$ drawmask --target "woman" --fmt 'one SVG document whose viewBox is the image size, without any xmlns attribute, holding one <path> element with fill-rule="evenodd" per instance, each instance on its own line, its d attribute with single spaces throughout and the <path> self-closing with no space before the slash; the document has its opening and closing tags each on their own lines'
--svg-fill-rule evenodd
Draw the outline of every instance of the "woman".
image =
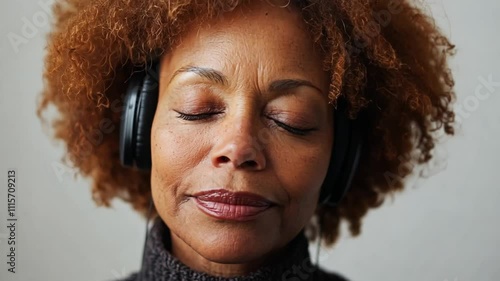
<svg viewBox="0 0 500 281">
<path fill-rule="evenodd" d="M 50 104 L 54 104 L 62 114 L 55 124 L 56 137 L 66 141 L 69 159 L 82 174 L 94 178 L 93 195 L 97 204 L 108 206 L 112 198 L 120 197 L 146 216 L 151 196 L 155 221 L 147 241 L 142 270 L 126 280 L 346 280 L 340 275 L 331 273 L 311 264 L 308 251 L 308 240 L 322 239 L 330 247 L 338 238 L 341 219 L 347 220 L 352 236 L 361 233 L 361 221 L 367 211 L 380 206 L 386 196 L 403 189 L 405 177 L 412 173 L 414 165 L 429 162 L 435 141 L 433 131 L 440 130 L 453 135 L 453 80 L 446 63 L 454 48 L 421 10 L 405 0 L 369 0 L 253 1 L 110 1 L 69 0 L 57 2 L 54 9 L 56 21 L 49 39 L 45 73 L 46 86 L 38 111 L 39 115 Z"/>
</svg>

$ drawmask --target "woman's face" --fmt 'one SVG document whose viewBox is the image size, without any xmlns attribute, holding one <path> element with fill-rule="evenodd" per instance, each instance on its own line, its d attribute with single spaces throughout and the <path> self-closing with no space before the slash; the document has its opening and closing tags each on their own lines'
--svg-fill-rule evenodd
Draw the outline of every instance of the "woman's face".
<svg viewBox="0 0 500 281">
<path fill-rule="evenodd" d="M 159 214 L 171 230 L 173 253 L 183 262 L 194 268 L 221 273 L 226 270 L 214 265 L 225 263 L 255 265 L 277 252 L 295 237 L 311 218 L 317 205 L 321 185 L 326 175 L 333 141 L 333 113 L 327 98 L 329 80 L 322 68 L 322 59 L 296 9 L 273 7 L 262 1 L 253 1 L 253 5 L 239 8 L 219 19 L 187 31 L 178 45 L 161 60 L 160 95 L 151 133 L 152 159 L 151 183 L 154 202 Z M 265 210 L 255 208 L 204 202 L 205 209 L 196 196 L 198 192 L 222 189 L 232 192 L 247 192 L 259 195 L 274 203 Z M 206 208 L 215 208 L 226 215 L 222 217 L 210 215 Z M 259 209 L 258 215 L 242 219 L 244 214 Z M 233 265 L 232 273 L 245 271 Z M 184 115 L 200 115 L 191 118 Z"/>
</svg>

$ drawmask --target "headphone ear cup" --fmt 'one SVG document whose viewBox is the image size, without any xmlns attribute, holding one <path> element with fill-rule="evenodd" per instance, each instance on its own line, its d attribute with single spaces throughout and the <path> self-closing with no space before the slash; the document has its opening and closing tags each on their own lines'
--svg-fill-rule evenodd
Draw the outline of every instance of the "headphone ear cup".
<svg viewBox="0 0 500 281">
<path fill-rule="evenodd" d="M 137 168 L 147 170 L 151 168 L 150 131 L 158 100 L 158 84 L 156 79 L 151 74 L 143 72 L 136 72 L 131 78 L 124 99 L 124 109 L 122 113 L 121 121 L 119 147 L 120 159 L 122 165 L 126 167 L 132 167 L 137 166 Z"/>
<path fill-rule="evenodd" d="M 138 102 L 136 121 L 137 128 L 136 129 L 135 156 L 136 164 L 139 169 L 150 170 L 151 168 L 151 146 L 150 144 L 151 140 L 150 136 L 151 132 L 151 128 L 156 110 L 158 99 L 158 83 L 150 74 L 146 74 L 143 83 L 140 96 Z"/>
<path fill-rule="evenodd" d="M 327 174 L 321 188 L 319 200 L 320 205 L 336 206 L 341 200 L 350 187 L 352 179 L 357 168 L 361 152 L 362 144 L 362 133 L 360 116 L 357 120 L 352 120 L 347 117 L 347 113 L 345 109 L 345 104 L 343 100 L 340 100 L 334 115 L 335 120 L 334 135 L 334 142 Z"/>
<path fill-rule="evenodd" d="M 120 160 L 121 164 L 126 167 L 133 167 L 135 155 L 136 114 L 138 101 L 140 97 L 141 90 L 144 77 L 144 73 L 137 73 L 132 76 L 128 85 L 124 99 L 124 106 L 121 118 L 119 148 Z"/>
</svg>

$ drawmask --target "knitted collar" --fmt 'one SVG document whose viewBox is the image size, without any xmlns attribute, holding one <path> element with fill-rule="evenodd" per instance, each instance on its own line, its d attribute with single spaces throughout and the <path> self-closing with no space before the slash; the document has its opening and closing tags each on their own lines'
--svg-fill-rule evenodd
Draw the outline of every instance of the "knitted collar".
<svg viewBox="0 0 500 281">
<path fill-rule="evenodd" d="M 143 281 L 176 281 L 180 280 L 221 281 L 240 281 L 299 280 L 292 277 L 300 278 L 300 280 L 312 280 L 314 274 L 317 269 L 310 262 L 307 239 L 302 231 L 289 243 L 285 258 L 271 265 L 262 267 L 247 275 L 229 278 L 218 277 L 194 270 L 185 265 L 170 253 L 171 246 L 170 231 L 161 218 L 157 216 L 150 231 L 147 244 L 145 248 L 143 270 Z"/>
</svg>

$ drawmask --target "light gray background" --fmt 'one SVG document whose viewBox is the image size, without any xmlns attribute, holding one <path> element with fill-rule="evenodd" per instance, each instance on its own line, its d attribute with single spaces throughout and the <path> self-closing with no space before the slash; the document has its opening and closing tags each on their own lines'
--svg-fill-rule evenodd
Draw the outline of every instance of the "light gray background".
<svg viewBox="0 0 500 281">
<path fill-rule="evenodd" d="M 458 99 L 457 106 L 465 107 L 463 125 L 456 135 L 436 152 L 441 161 L 434 164 L 440 172 L 427 179 L 422 179 L 366 217 L 362 234 L 354 239 L 345 234 L 335 247 L 321 252 L 321 265 L 341 273 L 353 280 L 416 281 L 433 281 L 500 280 L 499 184 L 500 174 L 498 164 L 500 137 L 500 86 L 493 87 L 489 97 L 479 101 L 475 108 L 473 103 L 475 90 L 481 83 L 481 77 L 500 82 L 499 2 L 495 0 L 470 1 L 434 0 L 428 2 L 439 25 L 457 46 L 459 52 L 451 64 L 455 74 Z M 124 203 L 115 200 L 112 209 L 96 208 L 90 196 L 90 182 L 86 179 L 74 179 L 69 168 L 62 174 L 57 172 L 63 152 L 63 147 L 52 142 L 44 132 L 35 114 L 35 101 L 42 88 L 41 77 L 45 35 L 50 26 L 43 21 L 44 8 L 36 1 L 2 1 L 0 12 L 1 59 L 0 74 L 0 129 L 0 280 L 71 280 L 75 281 L 110 280 L 125 276 L 139 268 L 143 244 L 145 222 Z M 7 250 L 6 203 L 7 169 L 17 169 L 17 274 L 8 273 L 6 261 Z M 25 18 L 33 23 L 34 15 L 38 21 L 37 32 L 16 50 L 7 38 L 10 31 L 21 36 Z M 311 245 L 311 255 L 316 252 L 315 246 Z"/>
</svg>

